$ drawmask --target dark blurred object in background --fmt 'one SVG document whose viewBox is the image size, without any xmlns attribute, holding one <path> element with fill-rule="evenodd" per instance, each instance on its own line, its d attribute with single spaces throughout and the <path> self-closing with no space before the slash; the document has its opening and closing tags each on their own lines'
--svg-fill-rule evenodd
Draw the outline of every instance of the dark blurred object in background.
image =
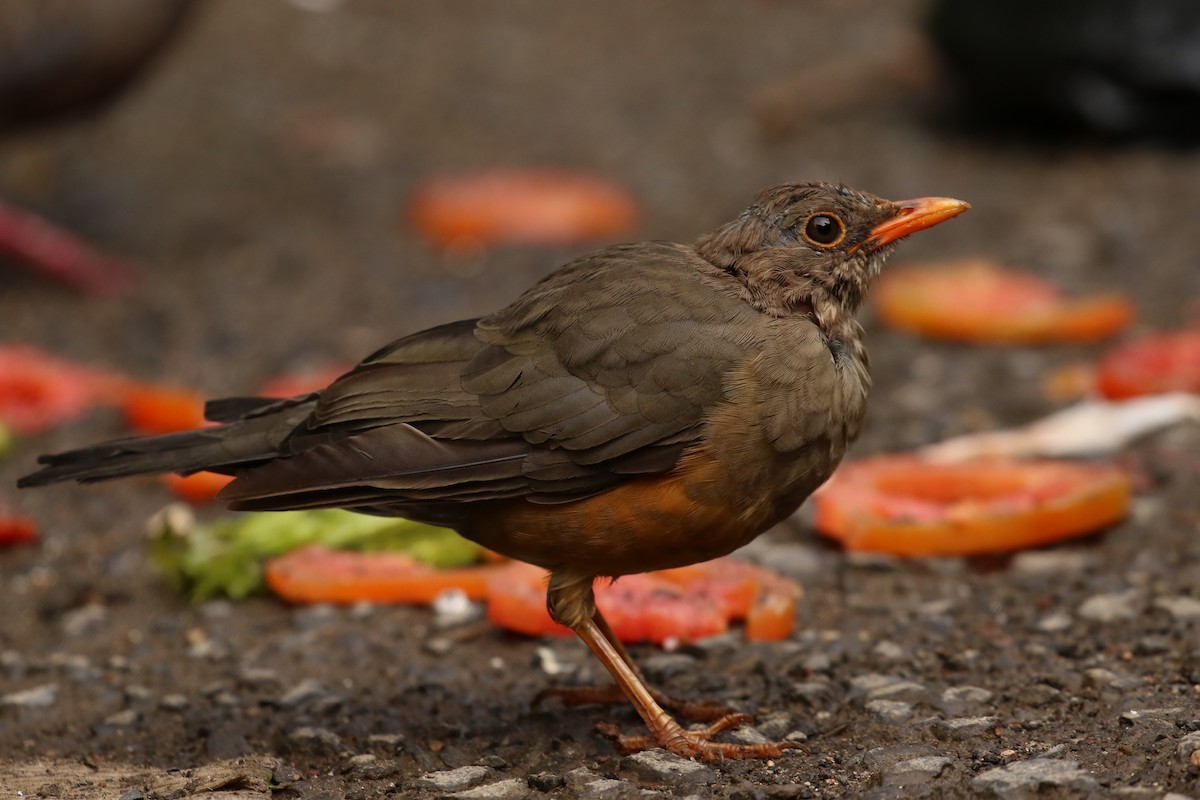
<svg viewBox="0 0 1200 800">
<path fill-rule="evenodd" d="M 0 0 L 0 133 L 79 116 L 102 109 L 162 48 L 181 25 L 194 0 Z M 135 270 L 123 261 L 98 254 L 74 235 L 37 216 L 0 200 L 0 254 L 45 276 L 89 293 L 112 294 L 128 290 L 135 279 Z"/>
<path fill-rule="evenodd" d="M 959 83 L 965 112 L 985 125 L 1051 134 L 1084 130 L 1106 137 L 1164 139 L 1179 143 L 1200 142 L 1200 0 L 935 0 L 930 19 L 931 35 Z"/>
<path fill-rule="evenodd" d="M 22 126 L 91 111 L 116 94 L 164 45 L 182 22 L 193 0 L 3 0 L 0 4 L 0 128 Z"/>
</svg>

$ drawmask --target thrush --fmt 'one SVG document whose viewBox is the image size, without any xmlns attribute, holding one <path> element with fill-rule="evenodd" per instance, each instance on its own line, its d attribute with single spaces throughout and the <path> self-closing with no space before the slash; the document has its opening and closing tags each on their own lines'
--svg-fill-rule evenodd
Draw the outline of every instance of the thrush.
<svg viewBox="0 0 1200 800">
<path fill-rule="evenodd" d="M 338 507 L 369 514 L 395 515 L 451 527 L 489 549 L 549 569 L 547 609 L 593 651 L 649 728 L 650 736 L 625 736 L 605 727 L 623 752 L 656 746 L 699 759 L 776 757 L 794 743 L 741 744 L 714 740 L 716 733 L 749 720 L 712 704 L 680 702 L 652 690 L 594 603 L 593 581 L 713 559 L 735 550 L 792 513 L 832 472 L 862 428 L 870 383 L 862 329 L 854 316 L 898 239 L 959 214 L 969 205 L 946 197 L 893 202 L 837 184 L 793 183 L 765 189 L 740 216 L 690 245 L 651 241 L 610 247 L 567 263 L 495 314 L 420 331 L 384 346 L 322 391 L 284 400 L 241 398 L 212 401 L 205 410 L 214 427 L 156 437 L 125 439 L 40 458 L 43 468 L 18 482 L 29 487 L 73 479 L 84 483 L 140 474 L 208 470 L 235 476 L 220 496 L 231 508 L 258 511 Z M 700 731 L 685 729 L 663 707 L 713 723 Z M 605 691 L 564 692 L 567 701 L 600 700 Z"/>
</svg>

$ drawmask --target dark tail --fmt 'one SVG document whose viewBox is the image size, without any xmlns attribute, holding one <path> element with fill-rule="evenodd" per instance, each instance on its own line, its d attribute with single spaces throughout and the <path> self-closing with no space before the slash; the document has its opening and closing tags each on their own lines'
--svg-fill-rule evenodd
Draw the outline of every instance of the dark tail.
<svg viewBox="0 0 1200 800">
<path fill-rule="evenodd" d="M 157 436 L 121 439 L 61 453 L 39 456 L 43 468 L 18 480 L 18 487 L 34 487 L 70 480 L 87 483 L 131 476 L 165 473 L 186 474 L 202 470 L 234 474 L 241 468 L 277 457 L 284 440 L 310 413 L 316 402 L 316 394 L 282 401 L 258 399 L 257 404 L 248 399 L 215 402 L 205 411 L 209 419 L 224 420 L 225 425 Z M 235 408 L 244 414 L 229 421 Z"/>
</svg>

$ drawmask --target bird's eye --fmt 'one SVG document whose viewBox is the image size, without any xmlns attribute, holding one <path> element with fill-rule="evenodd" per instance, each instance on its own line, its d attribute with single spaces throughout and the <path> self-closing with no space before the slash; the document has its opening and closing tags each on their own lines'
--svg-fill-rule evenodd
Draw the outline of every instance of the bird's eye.
<svg viewBox="0 0 1200 800">
<path fill-rule="evenodd" d="M 810 243 L 822 248 L 830 248 L 840 243 L 844 237 L 845 231 L 843 223 L 837 216 L 827 213 L 817 213 L 809 217 L 804 224 L 803 231 L 804 238 Z"/>
</svg>

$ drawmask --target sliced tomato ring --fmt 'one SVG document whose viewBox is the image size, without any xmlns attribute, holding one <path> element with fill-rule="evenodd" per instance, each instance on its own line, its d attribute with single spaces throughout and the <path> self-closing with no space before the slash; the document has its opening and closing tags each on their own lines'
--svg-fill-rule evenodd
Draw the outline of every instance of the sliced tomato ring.
<svg viewBox="0 0 1200 800">
<path fill-rule="evenodd" d="M 911 456 L 883 456 L 850 463 L 840 468 L 816 497 L 816 530 L 839 541 L 849 550 L 886 552 L 906 556 L 996 553 L 1037 546 L 1062 539 L 1088 534 L 1124 518 L 1130 503 L 1130 483 L 1124 472 L 1111 465 L 1059 461 L 985 460 L 948 464 L 930 464 Z"/>
<path fill-rule="evenodd" d="M 123 382 L 121 378 L 79 365 L 51 355 L 30 345 L 0 345 L 0 419 L 19 434 L 30 435 L 39 433 L 76 418 L 92 407 L 107 400 Z"/>
<path fill-rule="evenodd" d="M 6 516 L 0 515 L 0 546 L 6 546 L 34 542 L 37 538 L 37 527 L 35 522 L 28 517 Z"/>
<path fill-rule="evenodd" d="M 1200 329 L 1152 335 L 1115 347 L 1104 356 L 1099 364 L 1096 384 L 1101 394 L 1110 399 L 1125 399 L 1137 396 L 1177 391 L 1200 392 Z"/>
<path fill-rule="evenodd" d="M 147 435 L 165 434 L 202 427 L 209 424 L 204 418 L 205 396 L 191 390 L 148 384 L 132 384 L 124 391 L 121 407 L 127 423 L 137 433 Z"/>
<path fill-rule="evenodd" d="M 418 231 L 440 246 L 461 249 L 473 249 L 503 243 L 566 244 L 598 238 L 626 235 L 634 228 L 638 215 L 637 204 L 626 190 L 609 180 L 592 174 L 550 169 L 498 169 L 472 174 L 452 175 L 431 179 L 414 193 L 409 206 L 409 218 Z"/>
<path fill-rule="evenodd" d="M 471 600 L 482 600 L 486 597 L 489 579 L 501 566 L 490 564 L 473 567 L 439 569 L 422 563 L 403 553 L 341 551 L 310 545 L 269 561 L 264 570 L 265 583 L 278 595 L 289 602 L 300 603 L 330 602 L 335 603 L 374 602 L 381 603 L 431 603 L 442 592 L 452 589 L 462 590 Z"/>
<path fill-rule="evenodd" d="M 171 474 L 163 476 L 163 480 L 174 494 L 181 499 L 193 505 L 201 505 L 213 502 L 220 490 L 234 479 L 230 476 L 206 471 L 202 471 L 185 476 Z"/>
<path fill-rule="evenodd" d="M 793 629 L 798 586 L 772 572 L 731 559 L 718 560 L 671 570 L 625 576 L 614 582 L 596 581 L 595 590 L 597 605 L 621 642 L 649 641 L 661 644 L 669 640 L 687 642 L 727 631 L 730 619 L 747 619 L 747 638 L 766 640 L 786 638 Z M 546 608 L 547 571 L 515 561 L 494 576 L 488 590 L 488 617 L 495 625 L 527 635 L 568 634 L 570 630 L 552 621 Z"/>
<path fill-rule="evenodd" d="M 925 336 L 973 343 L 1024 344 L 1055 342 L 1091 342 L 1108 338 L 1128 326 L 1135 314 L 1127 297 L 1113 292 L 1072 301 L 1066 300 L 1054 284 L 1037 276 L 1011 271 L 984 259 L 973 259 L 951 264 L 901 266 L 887 269 L 871 292 L 881 319 L 889 325 Z"/>
</svg>

